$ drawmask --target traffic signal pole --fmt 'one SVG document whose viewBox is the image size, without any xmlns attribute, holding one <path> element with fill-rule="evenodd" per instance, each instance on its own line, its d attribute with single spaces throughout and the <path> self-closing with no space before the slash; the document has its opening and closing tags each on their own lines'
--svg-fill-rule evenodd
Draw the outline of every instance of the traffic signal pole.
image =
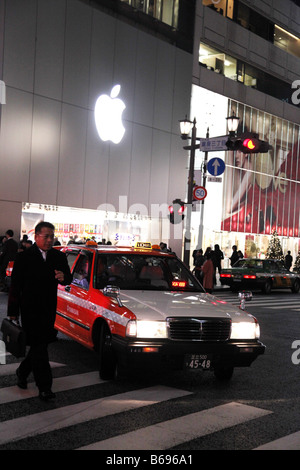
<svg viewBox="0 0 300 470">
<path fill-rule="evenodd" d="M 196 126 L 196 120 L 194 119 L 193 123 L 191 140 L 190 153 L 189 171 L 188 182 L 188 189 L 187 208 L 185 228 L 184 247 L 184 255 L 183 260 L 186 266 L 190 267 L 190 259 L 191 237 L 191 216 L 192 212 L 193 192 L 194 171 L 195 161 L 195 150 L 200 146 L 196 146 L 196 135 L 197 131 Z"/>
<path fill-rule="evenodd" d="M 191 221 L 194 184 L 194 181 L 195 150 L 201 148 L 201 144 L 196 144 L 197 139 L 201 142 L 202 139 L 197 138 L 196 119 L 193 122 L 186 118 L 180 121 L 181 138 L 185 140 L 187 139 L 191 139 L 191 145 L 182 147 L 186 150 L 190 150 L 189 174 L 188 179 L 188 187 L 187 208 L 184 239 L 184 247 L 183 260 L 187 267 L 190 267 L 191 232 Z M 234 115 L 226 118 L 229 134 L 229 139 L 226 143 L 227 148 L 230 148 L 236 144 L 235 134 L 237 130 L 239 118 Z M 203 197 L 201 207 L 201 218 L 198 233 L 198 246 L 202 246 L 203 241 L 204 207 L 204 199 Z M 209 149 L 207 147 L 204 153 L 203 170 L 202 180 L 204 190 L 206 190 L 206 173 Z M 209 128 L 207 128 L 206 139 L 209 139 Z M 192 130 L 191 138 L 188 136 Z"/>
<path fill-rule="evenodd" d="M 204 208 L 205 198 L 201 200 L 201 205 L 200 222 L 198 232 L 198 240 L 197 247 L 202 248 L 204 253 L 205 250 L 202 245 L 203 241 L 204 223 Z M 206 183 L 207 173 L 206 175 L 208 156 L 208 151 L 204 151 L 204 160 L 202 166 L 202 185 L 205 189 L 206 187 Z M 209 128 L 207 128 L 206 138 L 209 138 Z"/>
</svg>

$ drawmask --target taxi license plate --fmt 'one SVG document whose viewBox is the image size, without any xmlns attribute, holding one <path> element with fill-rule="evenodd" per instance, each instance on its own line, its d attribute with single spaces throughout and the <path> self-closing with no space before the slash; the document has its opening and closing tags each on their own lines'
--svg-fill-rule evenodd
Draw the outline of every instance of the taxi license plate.
<svg viewBox="0 0 300 470">
<path fill-rule="evenodd" d="M 189 355 L 185 355 L 185 368 L 188 369 L 196 369 L 209 370 L 211 367 L 211 356 L 204 354 L 199 355 L 197 354 L 193 354 Z"/>
</svg>

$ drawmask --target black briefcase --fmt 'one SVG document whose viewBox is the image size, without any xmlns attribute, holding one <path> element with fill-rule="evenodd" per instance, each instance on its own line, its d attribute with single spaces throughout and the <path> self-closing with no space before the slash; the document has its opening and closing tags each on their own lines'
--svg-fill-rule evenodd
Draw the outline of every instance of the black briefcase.
<svg viewBox="0 0 300 470">
<path fill-rule="evenodd" d="M 25 356 L 26 352 L 26 336 L 24 331 L 20 325 L 6 318 L 2 322 L 1 329 L 3 336 L 3 340 L 6 347 L 6 351 L 10 352 L 14 356 L 17 358 Z"/>
</svg>

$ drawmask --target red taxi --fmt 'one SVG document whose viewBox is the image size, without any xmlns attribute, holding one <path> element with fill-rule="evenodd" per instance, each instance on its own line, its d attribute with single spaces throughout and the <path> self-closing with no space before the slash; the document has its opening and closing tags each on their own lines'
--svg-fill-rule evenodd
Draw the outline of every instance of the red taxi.
<svg viewBox="0 0 300 470">
<path fill-rule="evenodd" d="M 257 356 L 264 353 L 265 347 L 259 340 L 259 326 L 257 320 L 251 315 L 232 306 L 212 295 L 206 293 L 198 281 L 178 258 L 175 254 L 161 252 L 152 248 L 150 244 L 140 244 L 134 248 L 99 245 L 95 247 L 74 245 L 62 248 L 66 255 L 73 274 L 72 285 L 58 287 L 58 301 L 55 328 L 87 347 L 96 351 L 99 358 L 99 372 L 102 379 L 113 379 L 120 367 L 128 368 L 156 364 L 167 367 L 197 369 L 214 371 L 215 376 L 220 379 L 229 379 L 235 366 L 250 366 Z"/>
</svg>

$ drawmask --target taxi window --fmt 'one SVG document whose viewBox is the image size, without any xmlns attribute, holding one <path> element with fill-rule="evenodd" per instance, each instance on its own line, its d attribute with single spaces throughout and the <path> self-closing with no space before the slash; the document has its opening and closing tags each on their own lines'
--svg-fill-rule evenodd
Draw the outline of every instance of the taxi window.
<svg viewBox="0 0 300 470">
<path fill-rule="evenodd" d="M 276 261 L 276 266 L 278 271 L 280 272 L 284 272 L 286 271 L 286 267 L 285 267 L 283 262 L 281 261 Z"/>
<path fill-rule="evenodd" d="M 92 259 L 92 254 L 90 253 L 81 253 L 76 263 L 73 273 L 73 280 L 72 284 L 73 284 L 82 288 L 87 289 L 89 288 L 90 278 Z"/>
<path fill-rule="evenodd" d="M 112 254 L 102 255 L 98 256 L 95 270 L 96 288 L 102 289 L 107 285 L 116 285 L 122 289 L 149 290 L 184 290 L 203 291 L 197 280 L 194 278 L 181 261 L 176 258 L 164 256 L 159 256 L 136 254 Z"/>
<path fill-rule="evenodd" d="M 71 270 L 78 255 L 78 251 L 74 252 L 70 251 L 66 251 L 68 252 L 65 252 L 67 259 L 70 270 Z"/>
<path fill-rule="evenodd" d="M 280 270 L 278 265 L 275 261 L 271 260 L 269 262 L 268 260 L 267 266 L 269 270 L 272 270 L 272 272 L 276 272 L 276 271 Z"/>
</svg>

